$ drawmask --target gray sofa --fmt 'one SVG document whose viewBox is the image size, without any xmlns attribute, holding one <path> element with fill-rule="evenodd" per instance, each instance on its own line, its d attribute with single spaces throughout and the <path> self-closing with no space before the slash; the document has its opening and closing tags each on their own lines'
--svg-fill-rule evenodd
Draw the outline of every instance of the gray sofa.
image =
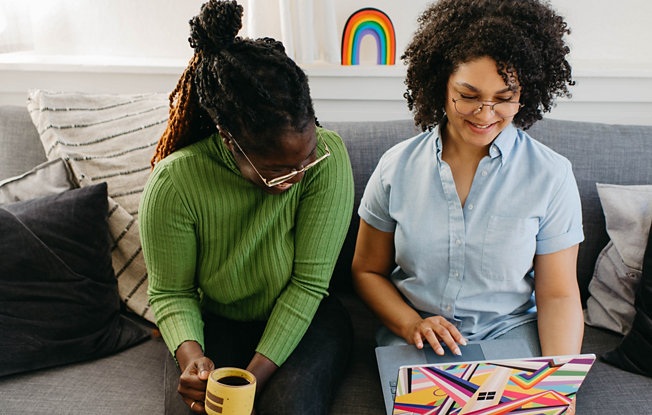
<svg viewBox="0 0 652 415">
<path fill-rule="evenodd" d="M 158 414 L 164 412 L 164 363 L 168 352 L 161 338 L 153 336 L 146 341 L 112 356 L 94 360 L 0 378 L 0 414 Z M 601 207 L 596 190 L 596 182 L 618 184 L 652 184 L 652 127 L 616 125 L 548 120 L 543 120 L 531 128 L 530 134 L 571 160 L 581 193 L 586 240 L 581 244 L 578 265 L 578 278 L 584 303 L 588 296 L 588 286 L 599 253 L 608 241 Z M 337 393 L 331 414 L 384 414 L 384 409 L 374 352 L 374 334 L 379 323 L 355 295 L 351 287 L 349 271 L 359 219 L 355 214 L 340 257 L 330 291 L 341 298 L 350 311 L 355 329 L 355 347 L 348 371 Z M 578 393 L 577 414 L 652 414 L 652 379 L 626 372 L 598 360 Z M 410 120 L 377 122 L 323 122 L 324 126 L 338 132 L 347 144 L 355 177 L 356 209 L 366 182 L 381 154 L 393 144 L 414 134 L 416 130 Z M 45 155 L 36 130 L 25 108 L 16 106 L 2 106 L 0 110 L 0 180 L 17 175 L 45 161 Z M 586 326 L 582 352 L 600 354 L 613 348 L 620 342 L 620 336 L 604 330 Z M 143 326 L 151 328 L 145 321 L 141 320 Z"/>
</svg>

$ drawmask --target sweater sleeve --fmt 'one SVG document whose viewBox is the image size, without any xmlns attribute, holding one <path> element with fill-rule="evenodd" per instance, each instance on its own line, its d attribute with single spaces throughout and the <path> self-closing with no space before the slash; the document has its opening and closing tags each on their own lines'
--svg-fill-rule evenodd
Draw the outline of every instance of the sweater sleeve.
<svg viewBox="0 0 652 415">
<path fill-rule="evenodd" d="M 323 297 L 327 294 L 327 290 L 333 270 L 351 220 L 354 194 L 352 171 L 347 151 L 340 137 L 334 133 L 319 129 L 331 152 L 330 156 L 304 176 L 305 183 L 296 215 L 295 241 L 293 271 L 289 282 L 277 300 L 258 346 L 256 350 L 280 366 L 295 348 L 305 333 Z"/>
<path fill-rule="evenodd" d="M 170 351 L 174 355 L 177 349 L 184 341 L 191 340 L 197 341 L 204 349 L 203 324 L 201 316 L 198 293 L 195 280 L 196 248 L 196 239 L 194 227 L 195 221 L 175 188 L 163 162 L 157 166 L 147 182 L 140 204 L 139 217 L 139 225 L 142 247 L 148 271 L 148 289 L 149 299 L 156 318 L 157 324 Z"/>
</svg>

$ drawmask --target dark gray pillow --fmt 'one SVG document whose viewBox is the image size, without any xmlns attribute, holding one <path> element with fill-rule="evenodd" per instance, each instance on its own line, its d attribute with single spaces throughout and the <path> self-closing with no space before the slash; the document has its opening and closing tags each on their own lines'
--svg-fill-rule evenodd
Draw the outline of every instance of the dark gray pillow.
<svg viewBox="0 0 652 415">
<path fill-rule="evenodd" d="M 616 349 L 605 354 L 603 359 L 625 370 L 652 377 L 652 228 L 651 226 L 644 258 L 641 279 L 636 290 L 635 303 L 635 315 L 631 329 L 625 336 L 622 341 Z"/>
<path fill-rule="evenodd" d="M 107 218 L 108 212 L 106 183 L 95 185 L 0 207 L 0 334 L 0 376 L 101 357 L 124 349 L 146 338 L 148 334 L 144 329 L 121 315 L 117 283 L 111 261 L 111 247 Z"/>
</svg>

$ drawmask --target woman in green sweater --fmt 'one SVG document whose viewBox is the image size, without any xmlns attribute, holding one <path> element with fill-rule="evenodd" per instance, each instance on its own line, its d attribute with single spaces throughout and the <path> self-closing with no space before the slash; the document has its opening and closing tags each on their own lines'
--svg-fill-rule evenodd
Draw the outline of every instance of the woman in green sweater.
<svg viewBox="0 0 652 415">
<path fill-rule="evenodd" d="M 154 168 L 146 186 L 140 206 L 140 233 L 149 275 L 150 302 L 162 334 L 180 369 L 172 387 L 194 413 L 203 413 L 206 382 L 210 369 L 228 366 L 244 367 L 256 375 L 258 387 L 255 407 L 257 414 L 326 414 L 335 383 L 345 367 L 351 345 L 350 317 L 338 301 L 326 295 L 330 279 L 351 218 L 353 199 L 353 178 L 347 153 L 340 136 L 317 126 L 305 73 L 285 54 L 282 44 L 269 38 L 254 40 L 235 37 L 241 26 L 242 7 L 233 2 L 209 1 L 191 21 L 190 43 L 196 52 L 170 98 L 170 118 L 153 160 Z M 167 403 L 169 413 L 175 403 Z"/>
</svg>

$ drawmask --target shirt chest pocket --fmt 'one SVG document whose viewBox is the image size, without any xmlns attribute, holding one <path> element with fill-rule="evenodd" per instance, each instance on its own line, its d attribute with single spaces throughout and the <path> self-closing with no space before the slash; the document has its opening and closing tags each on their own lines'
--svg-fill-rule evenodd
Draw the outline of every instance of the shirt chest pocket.
<svg viewBox="0 0 652 415">
<path fill-rule="evenodd" d="M 482 249 L 482 269 L 483 277 L 495 280 L 520 280 L 531 270 L 536 247 L 536 236 L 538 232 L 539 222 L 537 218 L 526 218 L 491 216 L 488 221 Z"/>
</svg>

